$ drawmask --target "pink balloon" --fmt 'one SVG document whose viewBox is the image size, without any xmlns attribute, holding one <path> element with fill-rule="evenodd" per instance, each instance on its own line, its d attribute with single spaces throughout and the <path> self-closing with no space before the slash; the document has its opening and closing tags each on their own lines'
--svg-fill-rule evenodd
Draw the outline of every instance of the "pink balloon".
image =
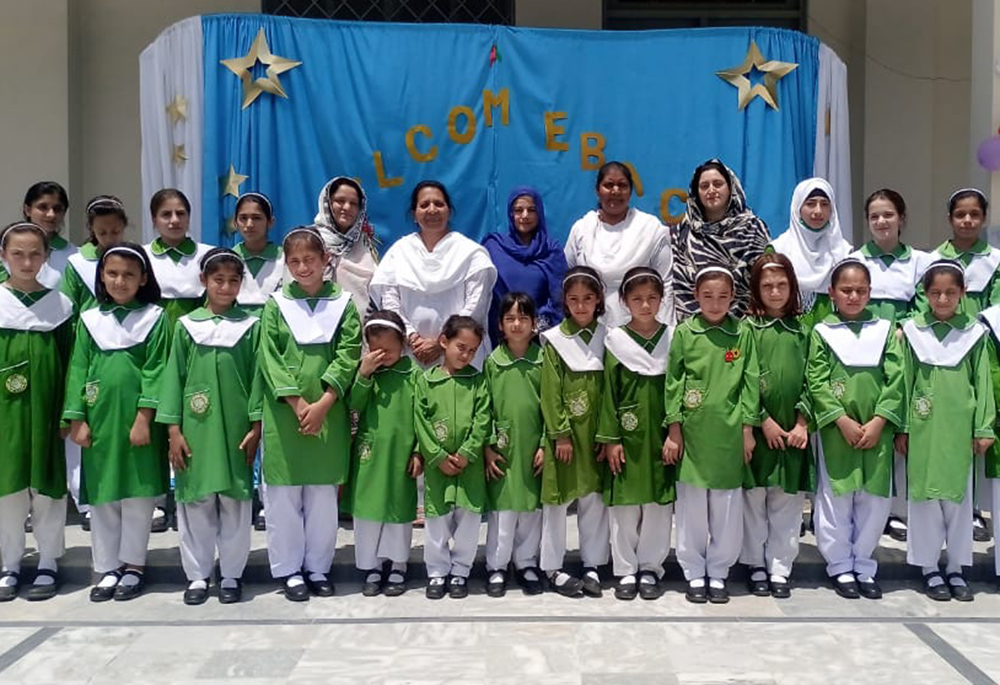
<svg viewBox="0 0 1000 685">
<path fill-rule="evenodd" d="M 977 150 L 977 159 L 979 164 L 985 169 L 991 171 L 1000 171 L 1000 136 L 993 136 L 982 141 Z"/>
</svg>

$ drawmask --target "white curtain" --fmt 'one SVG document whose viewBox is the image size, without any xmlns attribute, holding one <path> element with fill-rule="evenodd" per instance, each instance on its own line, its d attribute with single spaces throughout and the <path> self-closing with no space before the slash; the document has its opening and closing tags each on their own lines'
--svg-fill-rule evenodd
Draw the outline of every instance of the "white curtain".
<svg viewBox="0 0 1000 685">
<path fill-rule="evenodd" d="M 140 54 L 140 110 L 142 143 L 141 162 L 142 188 L 144 204 L 158 190 L 165 187 L 176 187 L 186 194 L 192 204 L 190 235 L 195 241 L 201 238 L 202 179 L 203 149 L 202 145 L 204 101 L 203 92 L 203 45 L 201 17 L 195 16 L 173 24 Z M 187 100 L 187 117 L 174 123 L 166 109 L 179 96 Z M 148 241 L 155 237 L 148 209 L 143 207 L 143 240 Z M 175 146 L 184 145 L 185 162 L 175 160 Z"/>
<path fill-rule="evenodd" d="M 852 196 L 849 118 L 847 88 L 847 69 L 845 64 L 831 48 L 821 43 L 819 53 L 817 118 L 815 149 L 814 175 L 828 180 L 834 191 L 843 237 L 854 244 L 853 223 L 854 218 Z"/>
</svg>

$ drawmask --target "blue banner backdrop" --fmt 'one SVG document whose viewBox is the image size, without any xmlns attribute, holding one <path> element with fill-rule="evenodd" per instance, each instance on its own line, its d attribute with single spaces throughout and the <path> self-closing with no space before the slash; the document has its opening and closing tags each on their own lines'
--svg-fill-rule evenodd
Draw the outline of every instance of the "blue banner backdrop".
<svg viewBox="0 0 1000 685">
<path fill-rule="evenodd" d="M 741 176 L 752 208 L 768 223 L 774 236 L 786 229 L 791 191 L 799 180 L 812 176 L 817 116 L 818 40 L 796 32 L 761 27 L 633 32 L 551 30 L 472 25 L 419 25 L 307 20 L 258 15 L 213 15 L 202 17 L 204 44 L 204 94 L 203 241 L 220 245 L 234 242 L 227 225 L 235 206 L 235 197 L 223 195 L 221 181 L 231 166 L 249 178 L 239 188 L 270 195 L 277 211 L 276 238 L 293 225 L 312 222 L 318 192 L 329 178 L 343 174 L 359 178 L 369 197 L 369 215 L 385 245 L 414 229 L 407 210 L 411 187 L 421 179 L 436 178 L 449 187 L 455 206 L 452 226 L 476 239 L 506 224 L 503 203 L 511 187 L 528 183 L 539 188 L 545 200 L 551 234 L 564 240 L 573 221 L 595 205 L 596 168 L 605 160 L 628 161 L 638 174 L 633 205 L 665 218 L 683 214 L 683 194 L 696 164 L 718 155 Z M 264 93 L 244 110 L 242 84 L 220 61 L 246 55 L 262 27 L 272 54 L 303 63 L 278 76 L 288 99 Z M 742 64 L 753 40 L 766 59 L 796 63 L 798 67 L 778 82 L 778 110 L 770 109 L 759 96 L 739 111 L 736 89 L 715 73 Z M 257 62 L 252 73 L 263 77 L 265 67 Z M 754 70 L 750 83 L 760 83 L 762 75 Z"/>
</svg>

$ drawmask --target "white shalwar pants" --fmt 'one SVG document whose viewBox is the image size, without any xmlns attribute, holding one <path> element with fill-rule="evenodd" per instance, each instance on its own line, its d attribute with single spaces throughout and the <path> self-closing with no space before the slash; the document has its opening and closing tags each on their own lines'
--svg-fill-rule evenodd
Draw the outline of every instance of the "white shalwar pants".
<svg viewBox="0 0 1000 685">
<path fill-rule="evenodd" d="M 217 547 L 219 558 L 220 574 L 223 579 L 240 579 L 246 566 L 251 544 L 251 531 L 252 501 L 241 501 L 223 495 L 213 494 L 197 502 L 177 503 L 177 513 L 182 565 L 189 581 L 207 580 L 211 576 Z"/>
<path fill-rule="evenodd" d="M 706 489 L 678 481 L 676 507 L 677 529 L 677 559 L 687 581 L 701 578 L 726 579 L 730 568 L 738 559 L 742 543 L 742 532 L 743 502 L 742 489 Z"/>
<path fill-rule="evenodd" d="M 537 566 L 540 550 L 542 523 L 542 510 L 533 511 L 490 511 L 487 516 L 486 562 L 488 571 L 506 571 L 512 559 L 516 569 L 521 570 Z"/>
<path fill-rule="evenodd" d="M 581 557 L 584 567 L 595 568 L 607 564 L 610 556 L 608 508 L 604 505 L 602 493 L 591 493 L 577 499 L 577 524 Z M 543 504 L 542 515 L 542 531 L 540 553 L 540 567 L 546 574 L 559 570 L 563 567 L 567 544 L 567 511 L 570 503 L 559 505 Z"/>
<path fill-rule="evenodd" d="M 356 567 L 362 571 L 379 570 L 386 560 L 399 564 L 408 564 L 412 541 L 412 523 L 390 523 L 354 518 L 353 523 L 355 546 Z"/>
<path fill-rule="evenodd" d="M 886 525 L 891 507 L 891 498 L 874 495 L 862 490 L 841 496 L 833 494 L 823 455 L 821 451 L 818 456 L 819 484 L 816 497 L 815 530 L 818 549 L 827 562 L 827 574 L 832 577 L 851 572 L 859 575 L 875 578 L 878 563 L 872 558 Z"/>
<path fill-rule="evenodd" d="M 765 568 L 768 574 L 789 577 L 799 549 L 799 538 L 805 498 L 804 493 L 789 494 L 779 487 L 758 487 L 743 491 L 743 540 L 740 562 L 751 568 Z"/>
<path fill-rule="evenodd" d="M 265 504 L 267 520 L 267 542 L 269 562 L 272 575 L 276 580 L 304 572 L 326 574 L 330 571 L 336 548 L 338 529 L 338 498 L 337 485 L 315 485 L 293 486 L 269 484 L 265 491 Z"/>
<path fill-rule="evenodd" d="M 81 504 L 79 500 L 82 457 L 82 447 L 69 438 L 65 438 L 65 454 L 67 481 L 67 487 L 70 495 L 73 499 L 77 511 L 81 513 L 86 513 L 90 511 L 89 505 Z"/>
<path fill-rule="evenodd" d="M 3 571 L 19 573 L 26 545 L 25 522 L 30 512 L 32 519 L 32 529 L 39 551 L 39 568 L 55 569 L 55 561 L 65 552 L 65 526 L 67 501 L 65 497 L 54 499 L 41 494 L 32 487 L 0 497 L 0 556 Z"/>
<path fill-rule="evenodd" d="M 956 565 L 973 566 L 973 532 L 970 523 L 972 515 L 972 478 L 971 473 L 964 499 L 959 503 L 944 500 L 910 501 L 908 511 L 907 563 L 920 567 L 935 567 L 939 565 L 942 546 L 947 548 L 948 567 L 953 569 Z"/>
<path fill-rule="evenodd" d="M 894 470 L 893 475 L 894 493 L 892 496 L 892 501 L 890 515 L 903 521 L 907 520 L 908 511 L 907 506 L 907 494 L 906 457 L 899 453 L 895 453 L 894 458 Z"/>
<path fill-rule="evenodd" d="M 94 569 L 97 573 L 102 574 L 115 570 L 124 565 L 143 567 L 146 563 L 151 519 L 155 501 L 153 497 L 125 499 L 91 507 L 91 541 Z"/>
<path fill-rule="evenodd" d="M 988 479 L 986 482 L 991 490 L 993 507 L 992 510 L 992 519 L 994 531 L 994 545 L 993 549 L 994 553 L 995 571 L 996 576 L 1000 579 L 1000 552 L 996 534 L 997 522 L 1000 521 L 1000 479 Z"/>
<path fill-rule="evenodd" d="M 453 507 L 449 513 L 435 517 L 425 518 L 424 557 L 428 578 L 442 578 L 449 575 L 468 579 L 478 547 L 479 531 L 482 521 L 482 515 L 459 507 Z"/>
<path fill-rule="evenodd" d="M 670 551 L 673 510 L 673 504 L 664 505 L 653 503 L 640 505 L 614 505 L 609 508 L 610 526 L 610 545 L 614 576 L 622 577 L 648 571 L 653 573 L 659 580 L 664 574 L 664 563 Z"/>
</svg>

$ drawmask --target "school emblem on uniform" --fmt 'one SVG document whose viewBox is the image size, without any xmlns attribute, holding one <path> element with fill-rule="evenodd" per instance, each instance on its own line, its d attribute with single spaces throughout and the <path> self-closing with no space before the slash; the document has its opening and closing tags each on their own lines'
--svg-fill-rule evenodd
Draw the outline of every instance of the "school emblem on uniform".
<svg viewBox="0 0 1000 685">
<path fill-rule="evenodd" d="M 28 378 L 22 374 L 17 373 L 9 375 L 5 382 L 5 387 L 8 392 L 12 394 L 19 394 L 27 390 L 28 384 Z"/>
<path fill-rule="evenodd" d="M 589 402 L 586 393 L 581 393 L 568 399 L 568 410 L 571 416 L 578 418 L 586 415 L 589 408 Z"/>
<path fill-rule="evenodd" d="M 842 399 L 845 393 L 846 389 L 844 382 L 841 380 L 836 380 L 831 382 L 831 391 L 835 399 L 839 400 Z"/>
<path fill-rule="evenodd" d="M 358 453 L 359 463 L 366 463 L 371 460 L 372 454 L 371 444 L 367 441 L 359 442 Z"/>
<path fill-rule="evenodd" d="M 199 392 L 192 394 L 189 400 L 189 407 L 192 412 L 197 415 L 202 415 L 208 412 L 210 405 L 209 396 L 204 392 Z"/>
<path fill-rule="evenodd" d="M 630 410 L 626 410 L 622 414 L 620 418 L 621 425 L 624 430 L 629 432 L 634 431 L 638 428 L 639 422 L 638 418 L 635 413 Z"/>
<path fill-rule="evenodd" d="M 683 397 L 683 401 L 686 408 L 692 410 L 700 407 L 704 399 L 702 390 L 695 388 L 693 388 L 686 391 Z"/>
<path fill-rule="evenodd" d="M 736 348 L 725 351 L 724 360 L 727 363 L 733 363 L 739 359 L 741 355 L 740 349 Z"/>
<path fill-rule="evenodd" d="M 433 426 L 434 433 L 437 440 L 442 443 L 447 441 L 449 433 L 447 421 L 442 420 L 435 423 Z"/>
<path fill-rule="evenodd" d="M 497 428 L 496 443 L 497 448 L 502 450 L 507 448 L 509 445 L 509 431 L 505 428 Z"/>
<path fill-rule="evenodd" d="M 922 396 L 914 398 L 913 409 L 914 413 L 920 418 L 925 419 L 929 417 L 932 411 L 932 401 L 930 397 L 926 396 Z"/>
<path fill-rule="evenodd" d="M 99 394 L 99 385 L 96 383 L 89 383 L 85 385 L 84 394 L 84 400 L 88 407 L 92 407 L 96 405 Z"/>
</svg>

